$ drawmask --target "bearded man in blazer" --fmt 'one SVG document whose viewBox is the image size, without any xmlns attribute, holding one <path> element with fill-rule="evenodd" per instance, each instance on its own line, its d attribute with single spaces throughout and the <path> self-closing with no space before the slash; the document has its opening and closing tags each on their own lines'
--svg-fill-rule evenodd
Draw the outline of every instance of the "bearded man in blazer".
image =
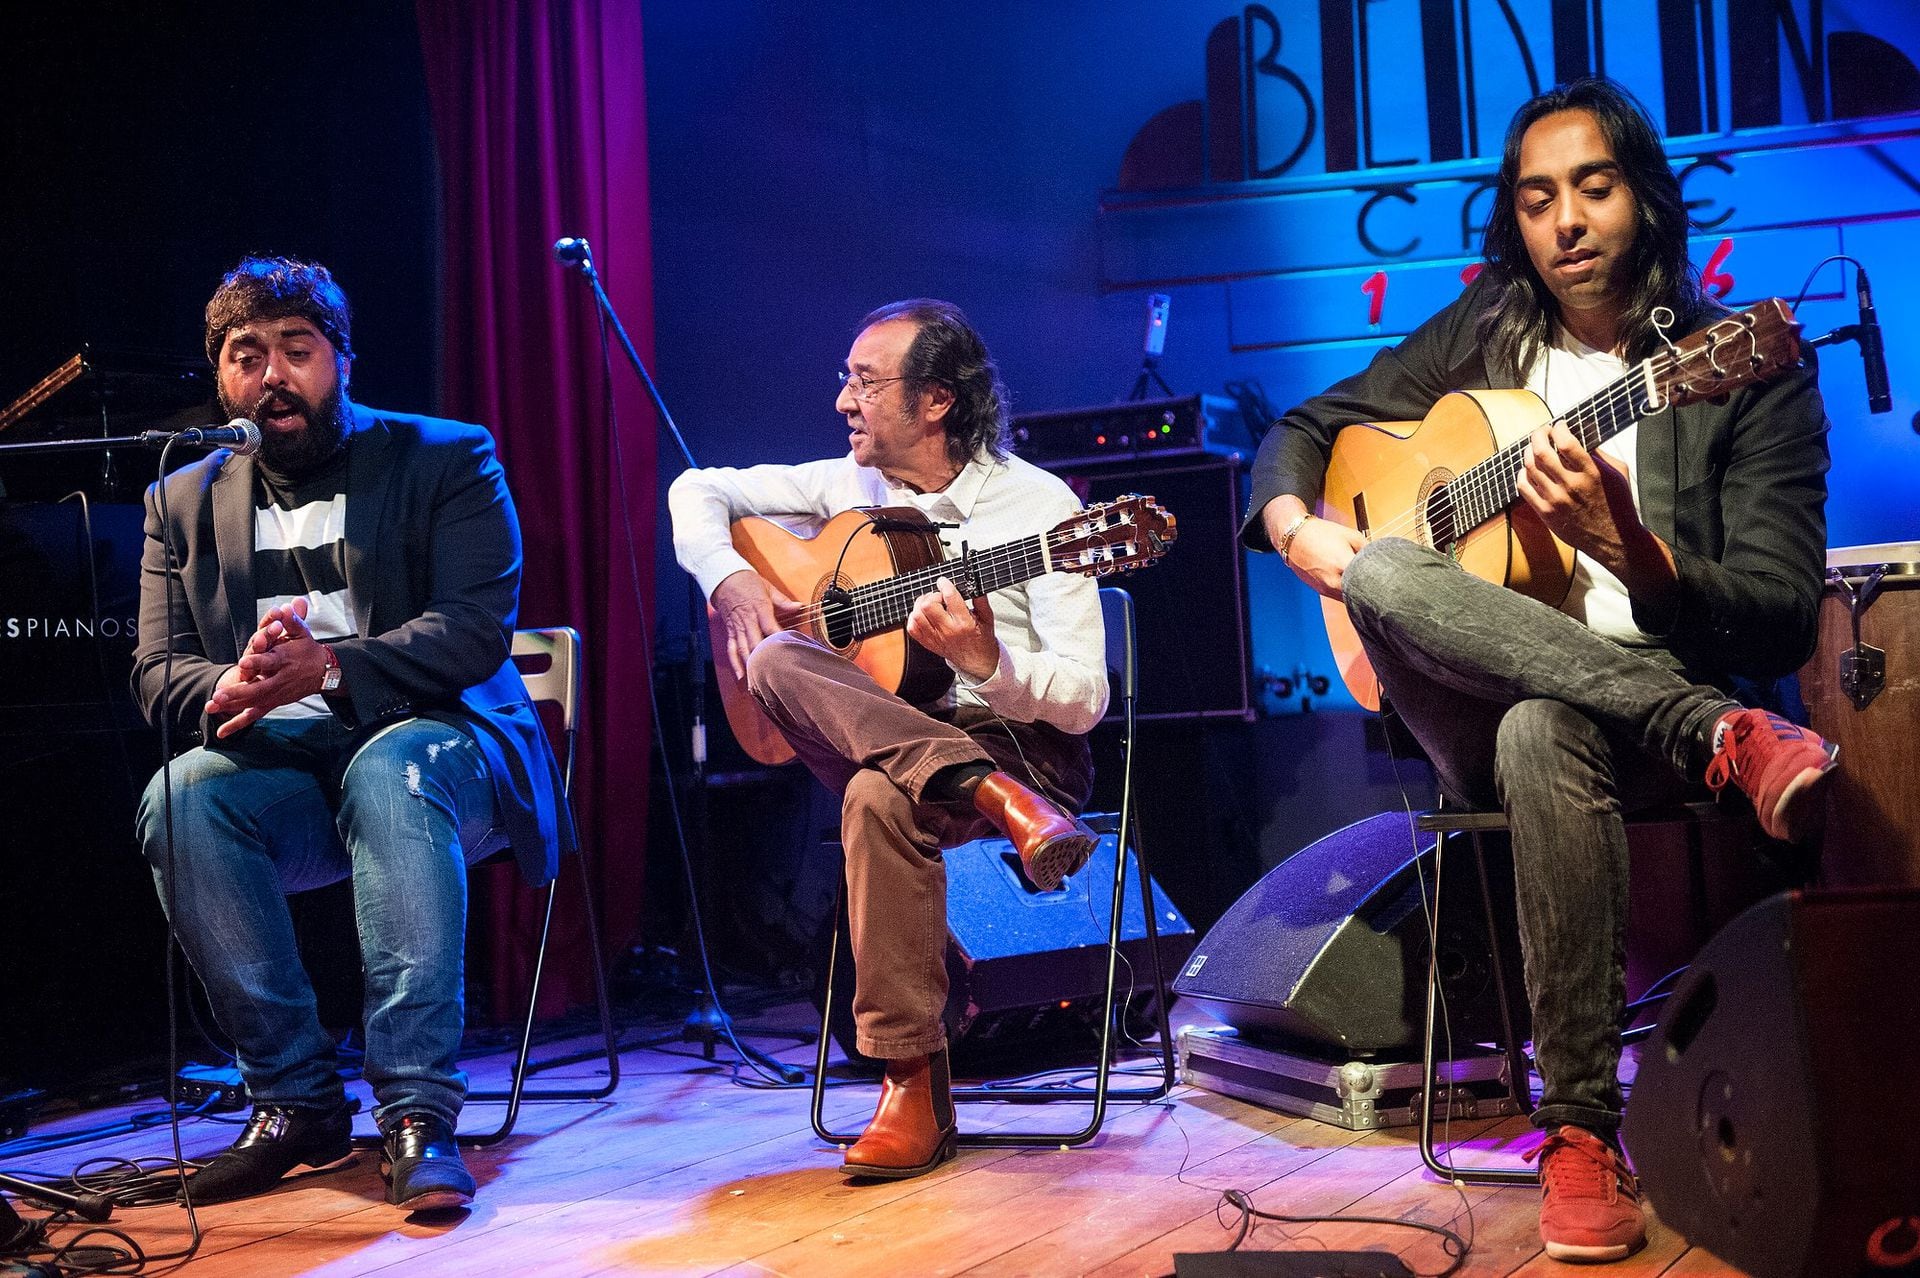
<svg viewBox="0 0 1920 1278">
<path fill-rule="evenodd" d="M 490 436 L 481 426 L 367 409 L 346 398 L 352 354 L 348 302 L 324 266 L 285 258 L 248 258 L 226 276 L 207 307 L 206 344 L 225 411 L 260 424 L 259 452 L 217 451 L 149 489 L 133 691 L 141 708 L 179 752 L 146 788 L 137 831 L 167 912 L 236 1051 L 255 1109 L 240 1138 L 191 1181 L 196 1201 L 222 1201 L 263 1192 L 297 1167 L 335 1167 L 351 1157 L 350 1103 L 296 947 L 284 894 L 351 877 L 365 979 L 365 1077 L 375 1094 L 388 1201 L 411 1212 L 464 1206 L 476 1191 L 453 1137 L 467 1082 L 456 1061 L 463 1028 L 466 865 L 509 843 L 528 881 L 547 882 L 574 841 L 555 761 L 508 650 L 517 613 L 521 549 L 517 519 Z"/>
</svg>

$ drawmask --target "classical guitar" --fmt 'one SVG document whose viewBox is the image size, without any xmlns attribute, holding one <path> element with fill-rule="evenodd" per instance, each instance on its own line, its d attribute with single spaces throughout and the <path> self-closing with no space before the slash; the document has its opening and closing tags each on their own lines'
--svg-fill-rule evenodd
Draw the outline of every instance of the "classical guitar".
<svg viewBox="0 0 1920 1278">
<path fill-rule="evenodd" d="M 800 537 L 766 518 L 743 518 L 732 525 L 732 544 L 758 573 L 804 607 L 792 624 L 853 661 L 885 688 L 916 704 L 935 700 L 949 687 L 954 673 L 943 660 L 907 637 L 904 628 L 916 601 L 946 575 L 969 600 L 1056 570 L 1100 577 L 1141 567 L 1158 560 L 1177 538 L 1176 520 L 1150 497 L 1129 495 L 1085 509 L 1044 532 L 987 549 L 968 549 L 948 560 L 935 529 L 920 512 L 909 507 L 857 509 L 833 517 L 812 537 Z M 722 657 L 714 663 L 716 680 L 730 727 L 749 756 L 771 766 L 794 758 L 793 751 Z M 726 637 L 723 619 L 708 609 L 713 651 L 724 654 Z"/>
<path fill-rule="evenodd" d="M 1322 498 L 1314 513 L 1373 538 L 1402 537 L 1448 554 L 1469 572 L 1557 607 L 1570 590 L 1575 551 L 1553 535 L 1516 492 L 1532 431 L 1555 420 L 1542 401 L 1527 390 L 1477 390 L 1449 393 L 1419 422 L 1362 423 L 1343 428 L 1334 439 Z M 1675 406 L 1718 397 L 1799 364 L 1798 322 L 1780 299 L 1769 299 L 1658 351 L 1560 419 L 1590 452 L 1646 415 Z M 1322 598 L 1325 625 L 1341 677 L 1356 699 L 1369 709 L 1379 709 L 1380 689 L 1343 602 Z"/>
</svg>

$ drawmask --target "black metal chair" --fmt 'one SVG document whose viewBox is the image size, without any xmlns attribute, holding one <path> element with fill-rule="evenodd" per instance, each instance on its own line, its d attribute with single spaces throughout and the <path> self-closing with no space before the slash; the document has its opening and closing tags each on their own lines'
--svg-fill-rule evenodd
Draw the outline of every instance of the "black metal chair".
<svg viewBox="0 0 1920 1278">
<path fill-rule="evenodd" d="M 967 1146 L 1079 1145 L 1090 1140 L 1101 1130 L 1109 1100 L 1149 1102 L 1169 1095 L 1177 1078 L 1168 1013 L 1169 995 L 1160 957 L 1151 882 L 1145 854 L 1139 849 L 1131 788 L 1137 646 L 1132 598 L 1122 589 L 1110 586 L 1099 591 L 1107 642 L 1107 663 L 1120 696 L 1125 729 L 1121 807 L 1119 813 L 1088 813 L 1082 818 L 1099 833 L 1116 835 L 1100 1045 L 1092 1094 L 990 1085 L 953 1089 L 954 1101 L 1043 1102 L 1092 1102 L 1087 1124 L 1070 1131 L 960 1133 L 957 1143 Z M 1113 1035 L 1116 1016 L 1126 1011 L 1116 1007 L 1117 976 L 1124 919 L 1127 853 L 1132 846 L 1145 908 L 1142 912 L 1152 962 L 1155 1020 L 1161 1039 L 1161 1079 L 1150 1087 L 1112 1088 Z M 817 1136 L 833 1144 L 848 1144 L 858 1139 L 859 1133 L 834 1132 L 826 1125 L 824 1110 L 840 926 L 845 910 L 844 885 L 837 905 L 826 978 L 826 992 L 812 1092 L 811 1122 Z"/>
<path fill-rule="evenodd" d="M 1487 835 L 1509 830 L 1504 813 L 1466 810 L 1435 810 L 1416 815 L 1416 830 L 1436 834 L 1431 918 L 1439 919 L 1447 844 L 1465 836 L 1472 853 L 1486 919 L 1509 1091 L 1521 1114 L 1533 1112 L 1529 1063 L 1522 1038 L 1511 1017 L 1511 993 L 1519 980 L 1507 957 L 1483 844 Z M 1425 1167 L 1445 1179 L 1484 1185 L 1536 1184 L 1539 1172 L 1533 1167 L 1462 1167 L 1442 1159 L 1434 1146 L 1434 1116 L 1437 1109 L 1450 1109 L 1450 1090 L 1436 1074 L 1438 1039 L 1443 1032 L 1439 1016 L 1440 987 L 1437 946 L 1431 947 L 1427 977 L 1423 1059 L 1424 1096 L 1420 1114 L 1420 1153 Z M 1715 803 L 1702 801 L 1657 808 L 1628 818 L 1628 828 L 1680 822 L 1686 829 L 1694 916 L 1705 917 L 1705 886 L 1701 876 L 1704 829 L 1721 818 Z"/>
</svg>

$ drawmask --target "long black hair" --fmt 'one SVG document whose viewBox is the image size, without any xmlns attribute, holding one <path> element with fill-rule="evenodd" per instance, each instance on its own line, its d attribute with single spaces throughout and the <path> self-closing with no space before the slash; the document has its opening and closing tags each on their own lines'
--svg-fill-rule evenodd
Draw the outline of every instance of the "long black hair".
<svg viewBox="0 0 1920 1278">
<path fill-rule="evenodd" d="M 908 403 L 914 402 L 934 382 L 949 387 L 955 402 L 945 422 L 947 456 L 958 467 L 982 454 L 1001 461 L 1009 454 L 1008 395 L 995 363 L 975 329 L 957 306 L 944 301 L 922 298 L 891 303 L 871 311 L 859 325 L 862 331 L 882 322 L 905 319 L 919 326 L 903 360 L 901 372 Z"/>
<path fill-rule="evenodd" d="M 1585 78 L 1548 90 L 1525 103 L 1516 113 L 1506 133 L 1498 187 L 1484 238 L 1485 277 L 1494 293 L 1477 320 L 1477 334 L 1490 366 L 1520 376 L 1535 353 L 1550 341 L 1554 299 L 1533 266 L 1522 236 L 1515 207 L 1521 144 L 1527 130 L 1544 116 L 1579 109 L 1592 115 L 1636 201 L 1636 232 L 1620 277 L 1627 285 L 1622 335 L 1626 357 L 1640 360 L 1659 343 L 1651 314 L 1662 305 L 1676 313 L 1676 333 L 1685 332 L 1709 303 L 1687 254 L 1688 218 L 1678 180 L 1671 169 L 1659 134 L 1643 106 L 1627 90 L 1607 78 Z"/>
</svg>

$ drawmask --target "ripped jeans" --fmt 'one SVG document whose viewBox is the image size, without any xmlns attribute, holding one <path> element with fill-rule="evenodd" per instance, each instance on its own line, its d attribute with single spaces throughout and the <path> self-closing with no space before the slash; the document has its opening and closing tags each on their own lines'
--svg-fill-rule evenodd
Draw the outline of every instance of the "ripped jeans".
<svg viewBox="0 0 1920 1278">
<path fill-rule="evenodd" d="M 164 772 L 155 774 L 140 802 L 137 830 L 159 892 L 221 1027 L 237 1045 L 239 1065 L 254 1102 L 329 1108 L 344 1097 L 332 1040 L 318 1021 L 312 983 L 301 965 L 285 894 L 351 878 L 365 983 L 365 1076 L 376 1098 L 376 1122 L 418 1109 L 455 1123 L 467 1088 L 456 1059 L 463 1031 L 466 864 L 491 851 L 498 822 L 492 782 L 478 746 L 457 727 L 425 719 L 402 720 L 363 742 L 327 717 L 263 720 L 227 741 L 194 748 L 172 761 L 172 857 L 167 850 Z"/>
</svg>

